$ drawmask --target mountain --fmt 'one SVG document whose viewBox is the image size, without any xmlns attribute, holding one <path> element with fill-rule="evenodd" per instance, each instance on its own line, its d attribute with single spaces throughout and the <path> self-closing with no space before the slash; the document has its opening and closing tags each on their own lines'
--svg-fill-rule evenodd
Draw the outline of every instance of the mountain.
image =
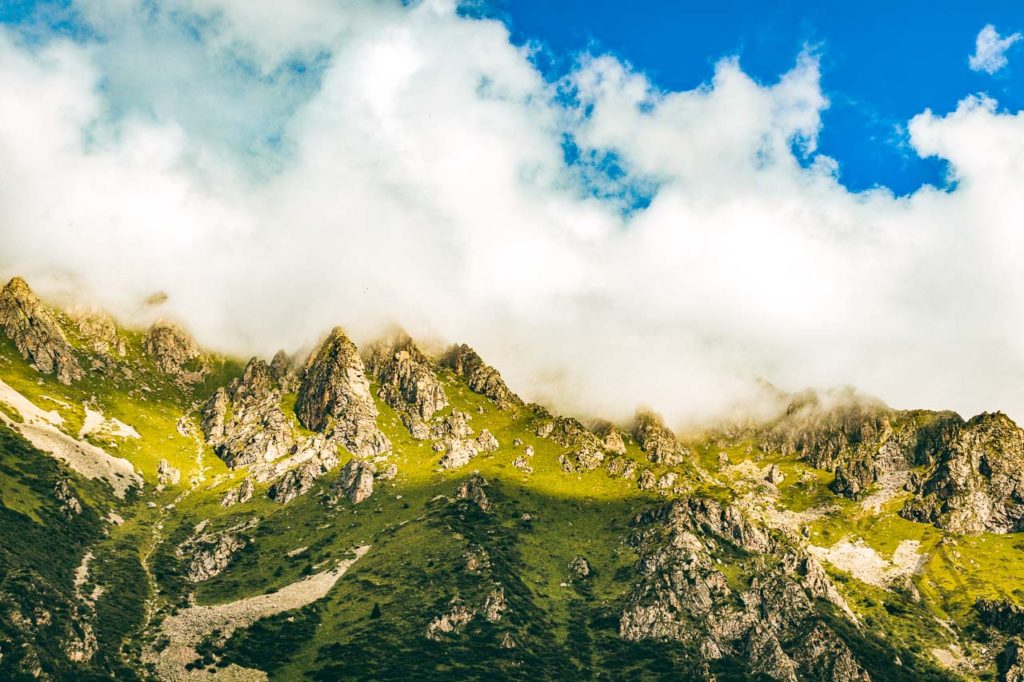
<svg viewBox="0 0 1024 682">
<path fill-rule="evenodd" d="M 337 327 L 307 357 L 231 358 L 202 348 L 180 327 L 162 321 L 145 330 L 124 328 L 103 313 L 63 311 L 41 300 L 17 277 L 0 292 L 0 679 L 311 679 L 512 679 L 1023 680 L 1024 657 L 1024 432 L 1005 415 L 896 410 L 848 389 L 780 396 L 780 412 L 771 420 L 722 424 L 679 438 L 656 413 L 641 410 L 631 423 L 592 422 L 524 402 L 472 348 L 460 343 L 434 357 L 400 330 L 360 349 Z"/>
</svg>

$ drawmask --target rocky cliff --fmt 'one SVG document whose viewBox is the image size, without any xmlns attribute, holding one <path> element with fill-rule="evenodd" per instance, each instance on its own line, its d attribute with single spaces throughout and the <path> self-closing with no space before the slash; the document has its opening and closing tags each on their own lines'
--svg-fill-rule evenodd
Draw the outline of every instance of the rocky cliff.
<svg viewBox="0 0 1024 682">
<path fill-rule="evenodd" d="M 64 385 L 82 378 L 82 368 L 74 350 L 53 313 L 37 298 L 23 279 L 15 276 L 0 291 L 0 327 L 13 343 L 23 358 L 33 364 L 43 374 L 53 375 Z"/>
<path fill-rule="evenodd" d="M 357 349 L 340 328 L 335 328 L 328 337 L 310 357 L 305 367 L 296 404 L 296 413 L 302 425 L 311 430 L 327 433 L 355 455 L 370 456 L 386 452 L 390 447 L 390 442 L 375 423 L 378 411 L 373 401 L 363 363 Z"/>
</svg>

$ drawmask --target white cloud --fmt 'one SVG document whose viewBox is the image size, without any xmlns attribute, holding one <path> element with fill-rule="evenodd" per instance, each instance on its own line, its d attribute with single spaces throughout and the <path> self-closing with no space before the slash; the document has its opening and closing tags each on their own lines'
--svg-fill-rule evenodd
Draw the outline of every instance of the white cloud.
<svg viewBox="0 0 1024 682">
<path fill-rule="evenodd" d="M 969 67 L 975 71 L 983 71 L 989 74 L 994 74 L 1006 66 L 1008 62 L 1005 55 L 1009 48 L 1021 39 L 1021 33 L 1014 33 L 1004 38 L 1000 36 L 993 25 L 989 24 L 982 29 L 977 36 L 975 53 L 969 57 Z"/>
<path fill-rule="evenodd" d="M 0 44 L 0 273 L 22 273 L 46 293 L 88 296 L 130 318 L 145 294 L 164 289 L 171 308 L 206 343 L 262 354 L 309 343 L 336 322 L 364 340 L 395 320 L 417 337 L 471 342 L 525 394 L 578 410 L 625 418 L 639 404 L 651 405 L 679 421 L 706 418 L 758 393 L 758 377 L 788 389 L 849 383 L 901 406 L 1006 411 L 1024 419 L 1024 270 L 1024 198 L 1024 117 L 998 112 L 991 100 L 968 98 L 947 116 L 926 112 L 909 122 L 910 143 L 918 153 L 948 159 L 956 185 L 949 191 L 927 188 L 901 199 L 882 189 L 854 195 L 837 182 L 835 161 L 813 154 L 825 98 L 815 58 L 805 55 L 776 84 L 758 85 L 733 59 L 719 62 L 709 83 L 692 91 L 666 92 L 612 56 L 587 56 L 562 83 L 547 83 L 500 23 L 461 18 L 450 3 L 299 3 L 286 21 L 248 3 L 221 0 L 178 0 L 178 17 L 197 11 L 208 19 L 199 38 L 125 0 L 94 16 L 104 42 L 27 49 L 3 33 Z M 315 77 L 296 83 L 275 80 L 284 63 L 327 52 Z M 611 196 L 630 182 L 657 187 L 645 209 L 626 213 Z M 581 169 L 562 156 L 566 134 L 594 165 Z M 152 41 L 162 41 L 162 62 L 131 73 Z M 275 129 L 280 139 L 254 157 L 247 142 Z M 611 158 L 625 176 L 611 178 L 600 165 Z"/>
</svg>

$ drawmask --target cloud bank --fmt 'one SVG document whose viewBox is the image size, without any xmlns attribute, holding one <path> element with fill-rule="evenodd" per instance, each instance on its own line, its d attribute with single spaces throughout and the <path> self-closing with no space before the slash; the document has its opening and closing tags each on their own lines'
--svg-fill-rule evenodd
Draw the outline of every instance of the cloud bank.
<svg viewBox="0 0 1024 682">
<path fill-rule="evenodd" d="M 500 22 L 462 17 L 452 1 L 354 3 L 296 0 L 285 14 L 246 0 L 169 0 L 158 2 L 81 0 L 74 6 L 88 38 L 31 40 L 7 30 L 0 40 L 0 272 L 24 274 L 42 293 L 93 302 L 132 320 L 145 296 L 159 290 L 170 294 L 160 313 L 180 319 L 206 344 L 245 353 L 301 348 L 338 322 L 364 341 L 395 321 L 420 338 L 470 342 L 523 394 L 571 410 L 623 419 L 641 404 L 661 410 L 675 423 L 711 418 L 758 394 L 761 379 L 786 389 L 851 384 L 901 407 L 953 408 L 966 414 L 998 408 L 1024 419 L 1024 196 L 1024 120 L 983 97 L 967 97 L 948 115 L 925 111 L 909 122 L 909 143 L 918 154 L 949 160 L 951 186 L 895 198 L 886 188 L 852 194 L 840 183 L 836 161 L 815 152 L 821 112 L 828 106 L 815 56 L 804 53 L 775 84 L 755 83 L 734 59 L 719 61 L 706 85 L 670 93 L 612 55 L 583 55 L 565 79 L 548 83 Z"/>
<path fill-rule="evenodd" d="M 1000 36 L 993 25 L 987 24 L 979 33 L 976 39 L 976 47 L 975 52 L 968 60 L 970 68 L 975 71 L 983 71 L 991 75 L 1001 70 L 1007 65 L 1008 61 L 1005 55 L 1009 48 L 1021 39 L 1021 33 L 1015 33 L 1004 38 Z"/>
</svg>

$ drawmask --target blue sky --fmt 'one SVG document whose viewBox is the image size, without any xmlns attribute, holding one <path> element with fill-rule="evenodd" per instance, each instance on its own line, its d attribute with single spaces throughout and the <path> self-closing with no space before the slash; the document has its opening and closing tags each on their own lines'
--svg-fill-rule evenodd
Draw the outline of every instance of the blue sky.
<svg viewBox="0 0 1024 682">
<path fill-rule="evenodd" d="M 468 13 L 499 19 L 509 26 L 515 44 L 537 44 L 536 63 L 552 81 L 571 70 L 580 52 L 611 53 L 648 75 L 657 87 L 667 90 L 689 90 L 709 80 L 716 60 L 736 55 L 744 72 L 767 84 L 792 67 L 798 53 L 809 47 L 821 58 L 822 88 L 832 104 L 824 113 L 818 151 L 839 161 L 841 181 L 854 192 L 880 185 L 906 195 L 926 183 L 943 186 L 947 164 L 935 158 L 922 159 L 907 146 L 906 122 L 928 107 L 938 113 L 948 113 L 967 94 L 984 93 L 998 100 L 1001 110 L 1016 111 L 1024 107 L 1021 84 L 1024 79 L 1024 45 L 1014 45 L 1008 52 L 1008 64 L 995 75 L 971 70 L 967 65 L 979 29 L 990 23 L 1004 36 L 1024 29 L 1024 3 L 1008 1 L 973 2 L 946 0 L 926 3 L 874 0 L 854 3 L 728 0 L 712 2 L 581 0 L 481 0 L 465 6 Z M 0 7 L 0 22 L 19 26 L 36 38 L 45 40 L 47 30 L 57 34 L 81 34 L 73 14 L 62 13 L 63 1 L 7 0 Z"/>
<path fill-rule="evenodd" d="M 561 0 L 552 3 L 529 0 L 492 0 L 483 11 L 510 24 L 515 42 L 540 41 L 549 51 L 538 60 L 554 75 L 571 67 L 571 55 L 583 50 L 612 52 L 648 74 L 659 87 L 685 91 L 709 79 L 713 63 L 723 57 L 737 55 L 745 72 L 769 83 L 791 67 L 797 54 L 808 44 L 822 57 L 822 86 L 832 105 L 824 114 L 819 150 L 839 160 L 843 183 L 855 191 L 882 183 L 898 193 L 910 192 L 924 183 L 943 184 L 946 164 L 934 159 L 921 159 L 906 146 L 905 123 L 928 107 L 939 113 L 949 112 L 967 94 L 985 92 L 997 100 L 1002 108 L 1014 111 L 1024 108 L 1024 46 L 1011 47 L 1008 66 L 994 75 L 972 71 L 967 64 L 979 30 L 991 23 L 1004 35 L 1024 30 L 1024 3 L 1009 1 L 934 1 L 866 0 L 858 2 L 825 2 L 717 0 L 713 2 L 657 0 Z"/>
</svg>

